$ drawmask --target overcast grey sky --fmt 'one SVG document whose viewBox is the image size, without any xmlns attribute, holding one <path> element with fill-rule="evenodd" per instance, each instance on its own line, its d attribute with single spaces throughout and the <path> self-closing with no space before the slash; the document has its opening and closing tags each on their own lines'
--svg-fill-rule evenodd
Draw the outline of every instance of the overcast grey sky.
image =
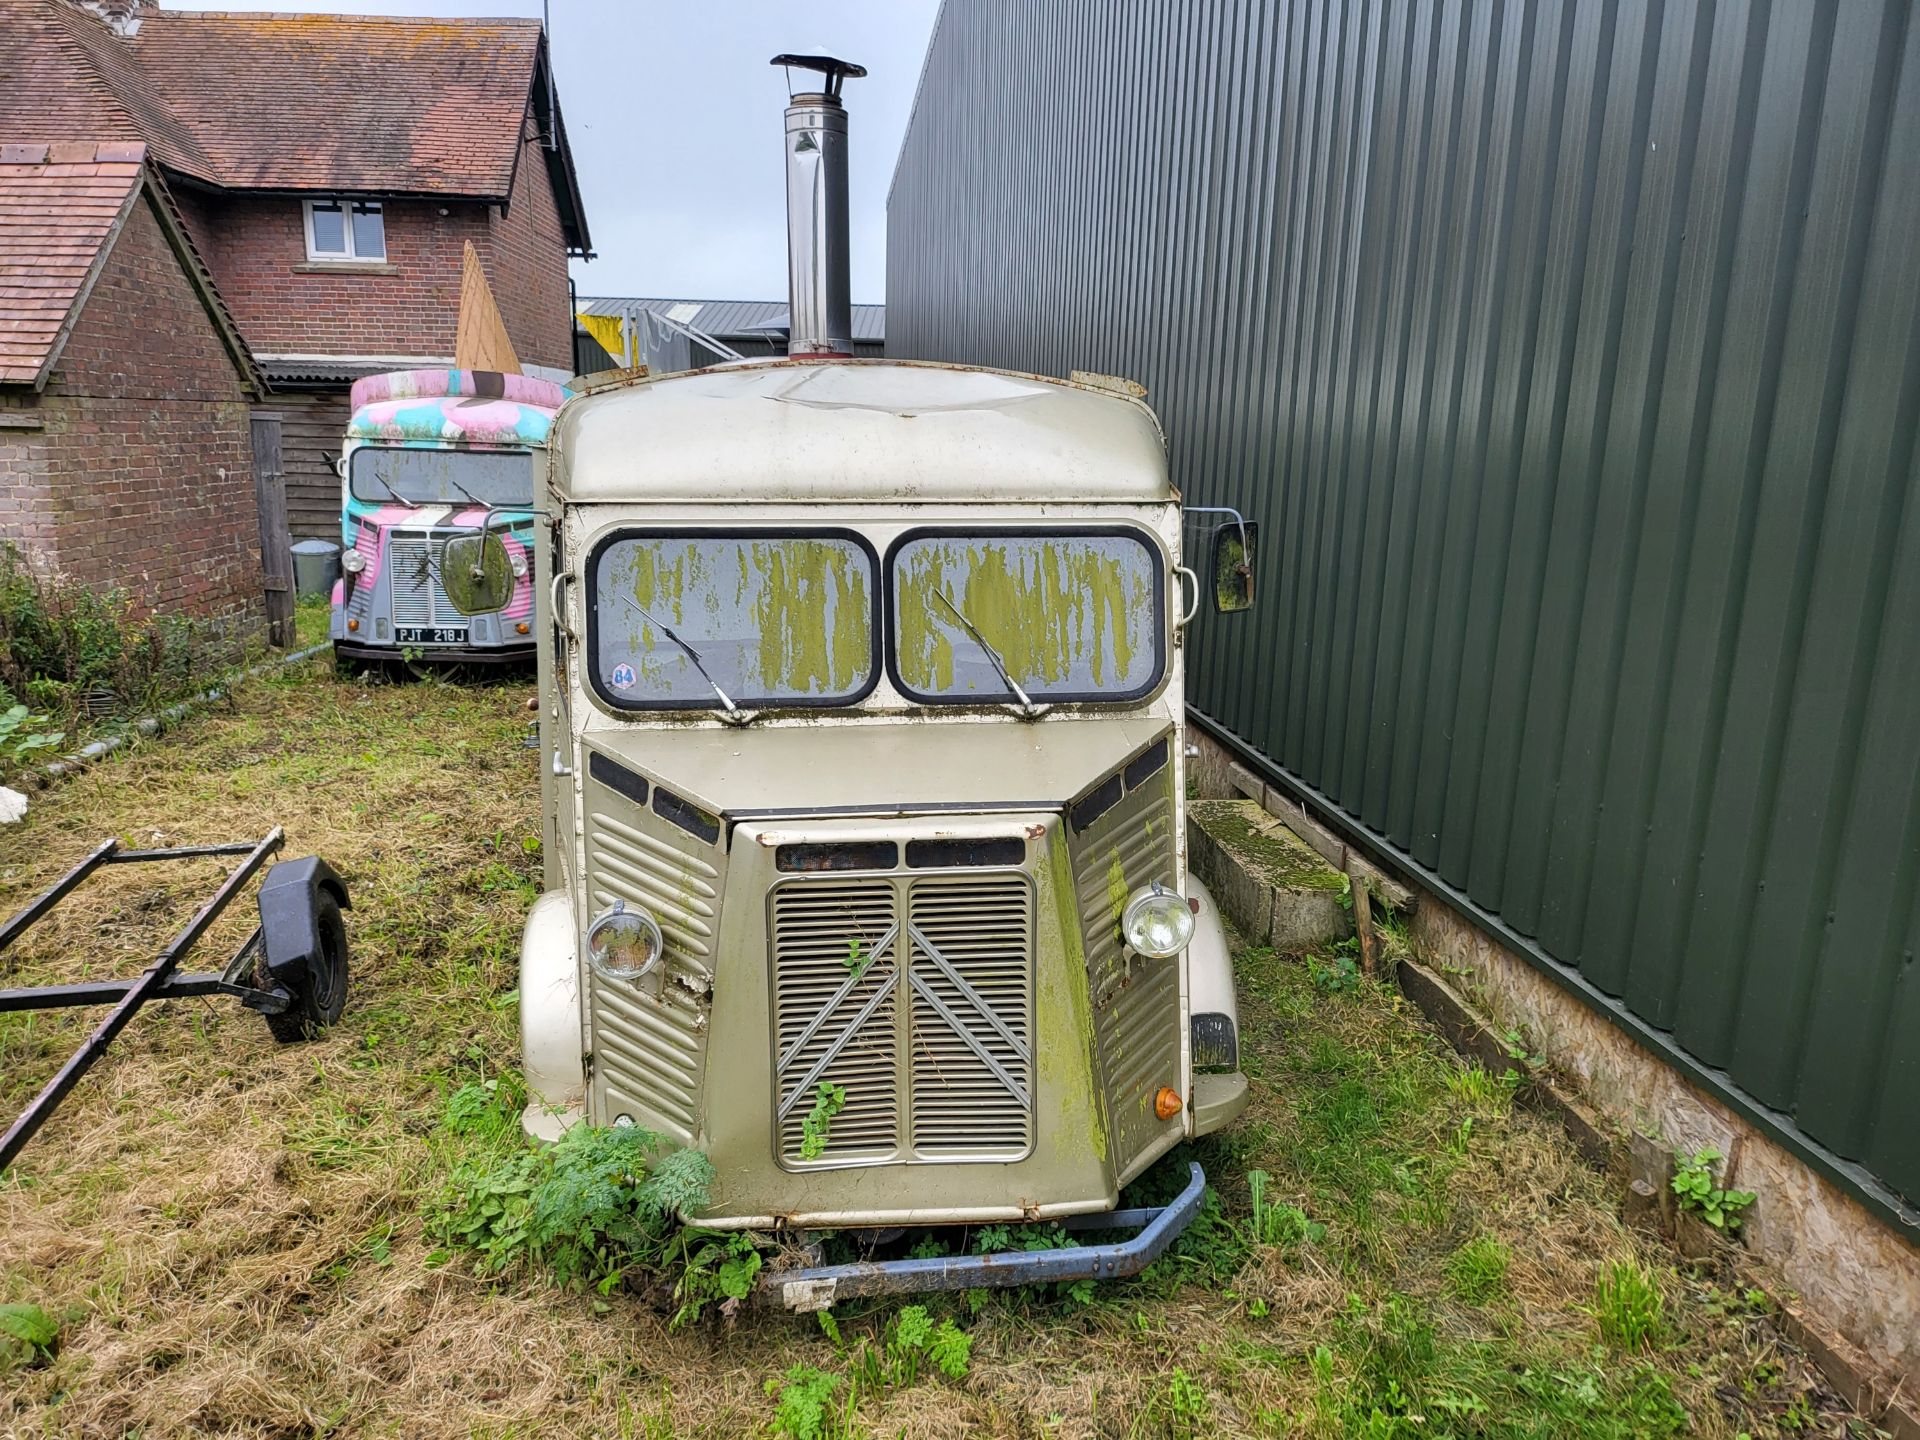
<svg viewBox="0 0 1920 1440">
<path fill-rule="evenodd" d="M 560 0 L 551 0 L 552 45 L 561 100 L 598 260 L 573 267 L 579 294 L 785 300 L 786 281 L 781 113 L 786 93 L 783 74 L 766 63 L 773 54 L 821 46 L 868 67 L 869 78 L 848 82 L 853 296 L 858 303 L 884 300 L 885 196 L 939 0 Z M 541 0 L 164 0 L 169 8 L 314 11 L 424 15 L 541 15 Z"/>
</svg>

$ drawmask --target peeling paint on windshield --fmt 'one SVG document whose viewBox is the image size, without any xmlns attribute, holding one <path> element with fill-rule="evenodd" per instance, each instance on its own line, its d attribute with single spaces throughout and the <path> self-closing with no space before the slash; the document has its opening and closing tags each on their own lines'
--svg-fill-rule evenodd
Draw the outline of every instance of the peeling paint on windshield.
<svg viewBox="0 0 1920 1440">
<path fill-rule="evenodd" d="M 603 688 L 618 702 L 647 705 L 717 705 L 716 684 L 739 704 L 831 699 L 860 693 L 873 677 L 872 562 L 863 547 L 838 537 L 633 536 L 606 547 L 596 569 L 596 663 Z"/>
<path fill-rule="evenodd" d="M 908 688 L 923 695 L 1002 695 L 1006 689 L 980 645 L 949 607 L 950 601 L 996 650 L 1012 677 L 1034 697 L 1137 692 L 1150 684 L 1158 667 L 1159 589 L 1153 554 L 1143 541 L 1118 535 L 1011 535 L 1003 536 L 927 536 L 907 541 L 897 553 L 893 577 L 897 664 Z"/>
</svg>

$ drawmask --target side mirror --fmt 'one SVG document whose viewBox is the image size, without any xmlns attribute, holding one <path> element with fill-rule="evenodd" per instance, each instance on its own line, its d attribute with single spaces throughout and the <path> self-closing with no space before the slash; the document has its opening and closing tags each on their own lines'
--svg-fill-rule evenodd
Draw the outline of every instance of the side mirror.
<svg viewBox="0 0 1920 1440">
<path fill-rule="evenodd" d="M 1217 613 L 1238 613 L 1252 608 L 1254 601 L 1254 566 L 1257 547 L 1258 526 L 1254 524 L 1227 523 L 1216 527 L 1212 533 L 1211 562 L 1214 608 Z"/>
<path fill-rule="evenodd" d="M 445 542 L 440 565 L 442 586 L 450 602 L 461 614 L 469 616 L 501 610 L 510 602 L 515 581 L 510 560 L 501 536 L 493 531 L 483 529 L 472 533 L 456 535 Z"/>
</svg>

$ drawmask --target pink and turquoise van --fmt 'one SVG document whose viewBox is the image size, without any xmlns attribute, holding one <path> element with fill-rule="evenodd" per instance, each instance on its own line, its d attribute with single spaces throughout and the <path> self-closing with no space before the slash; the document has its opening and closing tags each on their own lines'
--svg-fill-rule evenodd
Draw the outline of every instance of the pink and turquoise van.
<svg viewBox="0 0 1920 1440">
<path fill-rule="evenodd" d="M 362 378 L 351 389 L 353 409 L 340 465 L 343 481 L 342 577 L 334 589 L 330 634 L 338 657 L 347 663 L 399 659 L 471 662 L 523 661 L 534 654 L 531 554 L 536 452 L 546 447 L 554 415 L 571 393 L 558 384 L 518 374 L 458 369 L 398 371 Z M 441 573 L 446 542 L 484 527 L 502 536 L 514 576 L 511 599 L 502 610 L 462 615 L 448 599 Z"/>
</svg>

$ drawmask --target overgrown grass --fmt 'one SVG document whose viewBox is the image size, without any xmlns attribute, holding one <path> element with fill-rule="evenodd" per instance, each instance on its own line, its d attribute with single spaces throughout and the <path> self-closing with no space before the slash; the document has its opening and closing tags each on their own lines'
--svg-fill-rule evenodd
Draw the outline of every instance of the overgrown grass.
<svg viewBox="0 0 1920 1440">
<path fill-rule="evenodd" d="M 711 1236 L 637 1271 L 626 1258 L 659 1242 L 655 1159 L 603 1138 L 564 1156 L 519 1141 L 515 969 L 520 925 L 539 883 L 538 785 L 522 680 L 482 687 L 338 681 L 319 660 L 51 792 L 0 841 L 0 906 L 15 907 L 109 832 L 143 844 L 230 839 L 285 824 L 291 852 L 329 856 L 353 888 L 354 986 L 344 1022 L 320 1042 L 280 1050 L 254 1015 L 226 1002 L 178 1002 L 142 1014 L 0 1184 L 0 1313 L 20 1318 L 0 1374 L 0 1434 L 312 1436 L 1213 1436 L 1758 1436 L 1845 1419 L 1773 1329 L 1764 1302 L 1685 1271 L 1620 1226 L 1616 1191 L 1500 1082 L 1462 1064 L 1391 994 L 1370 981 L 1322 989 L 1305 963 L 1252 951 L 1241 962 L 1243 1053 L 1255 1090 L 1249 1115 L 1225 1135 L 1165 1158 L 1129 1194 L 1142 1204 L 1171 1195 L 1197 1157 L 1216 1187 L 1199 1221 L 1145 1277 L 1123 1284 L 840 1306 L 830 1325 L 725 1306 L 760 1252 Z M 217 865 L 106 871 L 0 961 L 7 984 L 135 972 L 209 889 Z M 86 1020 L 70 1013 L 0 1017 L 0 1105 L 17 1108 L 76 1042 Z M 1657 1323 L 1633 1331 L 1622 1274 L 1643 1277 L 1658 1293 Z M 1029 1234 L 993 1227 L 958 1238 L 967 1249 L 1015 1247 Z M 239 911 L 205 942 L 210 959 L 241 938 Z"/>
<path fill-rule="evenodd" d="M 145 613 L 133 591 L 101 588 L 47 570 L 11 542 L 0 543 L 0 686 L 15 700 L 69 732 L 86 718 L 139 716 L 156 705 L 182 697 L 210 676 L 243 657 L 245 643 L 199 620 L 180 615 Z"/>
</svg>

